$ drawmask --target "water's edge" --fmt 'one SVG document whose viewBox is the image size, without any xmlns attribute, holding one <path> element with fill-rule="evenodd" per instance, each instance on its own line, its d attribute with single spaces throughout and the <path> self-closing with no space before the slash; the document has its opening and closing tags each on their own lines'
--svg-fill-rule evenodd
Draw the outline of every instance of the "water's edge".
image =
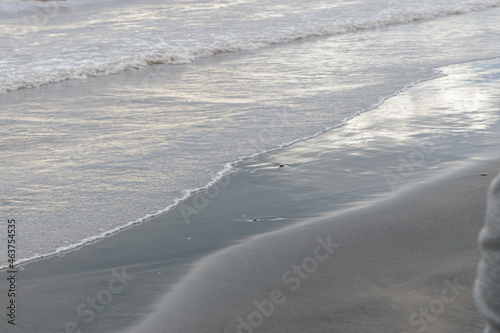
<svg viewBox="0 0 500 333">
<path fill-rule="evenodd" d="M 199 192 L 208 189 L 216 184 L 225 176 L 227 175 L 241 162 L 252 158 L 288 147 L 296 143 L 306 141 L 317 137 L 334 129 L 340 128 L 344 126 L 351 120 L 364 113 L 371 111 L 375 111 L 388 100 L 402 93 L 423 82 L 430 81 L 445 76 L 439 69 L 459 64 L 471 63 L 498 58 L 497 56 L 492 58 L 478 59 L 445 65 L 435 68 L 435 75 L 430 77 L 412 82 L 406 85 L 402 88 L 389 96 L 381 97 L 379 101 L 366 110 L 358 112 L 351 117 L 345 119 L 337 125 L 327 128 L 324 130 L 305 137 L 296 139 L 268 150 L 258 152 L 248 156 L 244 156 L 224 165 L 214 178 L 203 186 L 191 189 L 184 190 L 182 196 L 175 199 L 170 205 L 163 209 L 136 219 L 117 227 L 97 235 L 86 238 L 76 243 L 58 248 L 52 252 L 27 258 L 23 258 L 16 261 L 14 265 L 23 265 L 37 260 L 46 258 L 77 249 L 85 245 L 89 245 L 119 232 L 137 225 L 159 216 L 173 209 Z M 4 270 L 8 266 L 1 266 L 0 270 Z"/>
</svg>

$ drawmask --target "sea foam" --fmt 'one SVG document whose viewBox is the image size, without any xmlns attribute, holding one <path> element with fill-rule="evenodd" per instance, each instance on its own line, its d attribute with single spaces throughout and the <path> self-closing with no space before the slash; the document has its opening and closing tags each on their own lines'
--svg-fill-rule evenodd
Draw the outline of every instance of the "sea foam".
<svg viewBox="0 0 500 333">
<path fill-rule="evenodd" d="M 323 18 L 298 22 L 291 18 L 259 30 L 245 29 L 245 25 L 230 28 L 228 32 L 221 30 L 216 35 L 204 36 L 200 26 L 199 36 L 189 37 L 189 30 L 177 32 L 186 35 L 184 40 L 171 40 L 168 35 L 157 38 L 152 38 L 146 34 L 144 39 L 113 40 L 113 36 L 98 36 L 102 41 L 94 41 L 85 48 L 75 51 L 72 46 L 58 50 L 62 54 L 54 59 L 39 59 L 35 57 L 28 57 L 20 51 L 14 51 L 18 47 L 22 49 L 23 40 L 11 39 L 13 52 L 5 58 L 6 63 L 0 66 L 0 71 L 6 73 L 0 79 L 0 93 L 65 81 L 119 73 L 127 70 L 144 68 L 149 65 L 162 64 L 187 64 L 199 59 L 223 53 L 253 50 L 272 45 L 286 43 L 313 36 L 328 36 L 350 32 L 380 28 L 416 21 L 482 10 L 500 5 L 499 0 L 484 0 L 480 1 L 443 1 L 435 3 L 402 5 L 386 8 L 368 15 L 345 17 L 328 16 Z M 111 40 L 108 54 L 90 51 L 97 44 L 107 43 Z M 27 60 L 21 62 L 9 61 L 9 57 L 24 56 Z M 39 34 L 43 35 L 45 30 L 34 33 L 34 38 Z M 77 31 L 85 37 L 82 43 L 87 39 L 85 32 Z M 278 21 L 268 21 L 273 24 Z M 29 54 L 30 50 L 24 51 Z"/>
</svg>

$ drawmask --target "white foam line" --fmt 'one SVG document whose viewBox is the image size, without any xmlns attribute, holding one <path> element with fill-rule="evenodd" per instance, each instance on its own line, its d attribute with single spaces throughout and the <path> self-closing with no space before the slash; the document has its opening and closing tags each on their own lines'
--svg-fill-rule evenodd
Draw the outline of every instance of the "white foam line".
<svg viewBox="0 0 500 333">
<path fill-rule="evenodd" d="M 247 159 L 253 158 L 264 154 L 282 149 L 296 143 L 308 140 L 316 137 L 331 130 L 345 126 L 350 120 L 361 114 L 375 109 L 379 107 L 387 100 L 398 95 L 412 87 L 422 82 L 432 80 L 446 75 L 438 71 L 436 75 L 423 79 L 412 82 L 406 85 L 401 89 L 390 95 L 385 97 L 381 97 L 378 102 L 374 104 L 366 110 L 357 112 L 352 116 L 344 119 L 338 124 L 330 127 L 326 127 L 323 131 L 319 131 L 311 135 L 293 140 L 279 145 L 277 147 L 255 153 L 250 155 L 237 158 L 236 160 L 225 164 L 222 170 L 217 173 L 217 175 L 204 186 L 183 191 L 183 196 L 179 198 L 174 199 L 174 202 L 165 208 L 154 213 L 149 214 L 120 226 L 104 232 L 98 235 L 86 238 L 77 243 L 57 248 L 54 252 L 41 255 L 37 255 L 27 258 L 17 260 L 14 264 L 16 266 L 56 255 L 73 250 L 97 241 L 101 240 L 118 232 L 124 230 L 158 216 L 171 210 L 194 194 L 207 189 L 214 185 L 234 168 L 234 166 Z M 9 266 L 0 266 L 1 271 Z"/>
<path fill-rule="evenodd" d="M 183 196 L 179 198 L 174 199 L 174 202 L 165 208 L 154 213 L 146 215 L 133 221 L 131 221 L 123 225 L 101 233 L 99 235 L 88 237 L 77 243 L 57 248 L 54 252 L 41 255 L 37 255 L 15 261 L 14 266 L 18 266 L 33 261 L 53 256 L 61 253 L 70 251 L 103 239 L 125 229 L 127 229 L 135 225 L 146 221 L 152 218 L 160 215 L 173 209 L 180 203 L 188 198 L 193 194 L 208 188 L 212 186 L 224 176 L 228 172 L 232 169 L 232 165 L 238 163 L 239 162 L 228 163 L 225 165 L 223 170 L 218 172 L 216 177 L 215 177 L 203 187 L 183 191 Z M 1 271 L 9 266 L 0 266 Z"/>
</svg>

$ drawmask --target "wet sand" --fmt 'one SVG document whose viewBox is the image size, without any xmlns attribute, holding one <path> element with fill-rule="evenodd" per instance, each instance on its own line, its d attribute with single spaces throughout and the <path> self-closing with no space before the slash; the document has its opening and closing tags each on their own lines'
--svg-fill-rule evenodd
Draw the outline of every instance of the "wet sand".
<svg viewBox="0 0 500 333">
<path fill-rule="evenodd" d="M 399 192 L 391 198 L 380 200 L 279 231 L 250 239 L 206 258 L 197 265 L 196 269 L 160 301 L 156 306 L 156 313 L 146 318 L 145 323 L 126 332 L 183 332 L 429 332 L 482 332 L 483 320 L 476 311 L 471 293 L 479 254 L 477 248 L 477 234 L 483 223 L 486 193 L 489 183 L 498 170 L 500 160 L 486 162 L 477 162 L 444 176 Z"/>
<path fill-rule="evenodd" d="M 303 167 L 279 166 L 272 161 L 277 154 L 268 154 L 244 163 L 217 186 L 203 193 L 210 203 L 187 223 L 179 209 L 79 250 L 26 265 L 18 274 L 18 332 L 88 332 L 105 331 L 128 332 L 415 332 L 481 332 L 482 320 L 475 309 L 471 294 L 471 289 L 479 256 L 476 239 L 483 222 L 487 187 L 499 168 L 500 160 L 470 160 L 452 163 L 446 170 L 387 195 L 370 195 L 361 202 L 321 208 L 316 204 L 342 195 L 338 188 L 317 185 L 317 196 L 288 179 L 297 179 L 297 172 L 303 173 Z M 194 201 L 185 201 L 185 207 L 195 207 Z"/>
</svg>

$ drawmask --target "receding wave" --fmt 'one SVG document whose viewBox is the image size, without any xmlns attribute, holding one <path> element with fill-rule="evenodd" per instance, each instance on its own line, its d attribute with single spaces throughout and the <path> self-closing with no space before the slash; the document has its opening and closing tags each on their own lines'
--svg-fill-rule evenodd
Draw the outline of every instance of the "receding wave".
<svg viewBox="0 0 500 333">
<path fill-rule="evenodd" d="M 107 58 L 81 60 L 55 65 L 39 66 L 35 69 L 27 73 L 13 74 L 0 79 L 0 93 L 66 81 L 119 73 L 127 70 L 144 68 L 149 65 L 160 64 L 184 64 L 192 62 L 200 58 L 213 56 L 217 54 L 257 49 L 262 47 L 290 42 L 313 36 L 326 36 L 357 31 L 391 26 L 416 21 L 472 12 L 499 6 L 500 0 L 485 0 L 479 1 L 448 2 L 444 4 L 440 4 L 410 8 L 396 8 L 384 10 L 369 18 L 365 19 L 344 18 L 338 21 L 334 20 L 328 24 L 303 26 L 292 26 L 271 31 L 271 29 L 252 36 L 216 36 L 213 42 L 202 44 L 198 43 L 178 45 L 173 46 L 167 41 L 150 46 L 139 54 L 115 54 Z"/>
</svg>

